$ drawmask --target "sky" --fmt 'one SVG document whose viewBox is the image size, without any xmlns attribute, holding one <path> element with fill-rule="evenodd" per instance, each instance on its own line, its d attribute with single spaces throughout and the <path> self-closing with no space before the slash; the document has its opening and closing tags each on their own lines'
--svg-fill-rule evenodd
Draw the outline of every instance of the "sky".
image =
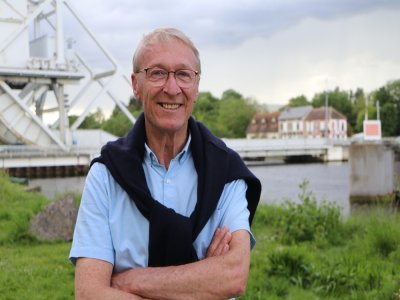
<svg viewBox="0 0 400 300">
<path fill-rule="evenodd" d="M 215 0 L 188 1 L 178 0 L 161 0 L 148 1 L 130 0 L 68 0 L 71 5 L 101 44 L 117 61 L 123 75 L 130 77 L 132 54 L 142 36 L 158 27 L 176 27 L 188 35 L 200 51 L 202 67 L 200 91 L 209 92 L 219 98 L 227 89 L 233 89 L 247 98 L 252 98 L 263 104 L 285 105 L 290 98 L 303 95 L 310 99 L 317 93 L 337 87 L 347 91 L 362 88 L 368 93 L 384 85 L 391 80 L 400 79 L 400 1 L 394 0 Z M 85 54 L 93 64 L 102 63 L 104 57 L 76 24 L 69 22 L 66 29 L 70 29 L 76 42 L 74 47 Z M 118 88 L 122 98 L 129 99 L 129 86 L 126 91 Z"/>
</svg>

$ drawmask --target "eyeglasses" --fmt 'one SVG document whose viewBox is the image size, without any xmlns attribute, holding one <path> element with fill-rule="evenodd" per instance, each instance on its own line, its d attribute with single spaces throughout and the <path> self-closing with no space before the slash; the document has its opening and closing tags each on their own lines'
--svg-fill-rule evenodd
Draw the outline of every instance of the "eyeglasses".
<svg viewBox="0 0 400 300">
<path fill-rule="evenodd" d="M 183 69 L 174 71 L 168 71 L 164 69 L 157 67 L 151 67 L 143 69 L 138 72 L 145 72 L 146 78 L 154 84 L 154 86 L 161 87 L 166 83 L 170 73 L 173 73 L 176 81 L 177 85 L 182 88 L 189 88 L 193 86 L 195 82 L 196 77 L 199 73 L 196 71 L 187 69 Z"/>
</svg>

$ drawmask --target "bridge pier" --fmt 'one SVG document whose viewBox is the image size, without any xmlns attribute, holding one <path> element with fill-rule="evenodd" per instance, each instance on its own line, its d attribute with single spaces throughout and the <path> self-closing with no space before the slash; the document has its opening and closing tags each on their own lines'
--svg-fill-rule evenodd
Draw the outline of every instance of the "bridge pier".
<svg viewBox="0 0 400 300">
<path fill-rule="evenodd" d="M 350 144 L 349 153 L 350 183 L 350 204 L 392 203 L 399 189 L 400 177 L 400 153 L 397 146 L 391 143 L 377 142 L 379 143 L 365 142 L 364 143 Z"/>
</svg>

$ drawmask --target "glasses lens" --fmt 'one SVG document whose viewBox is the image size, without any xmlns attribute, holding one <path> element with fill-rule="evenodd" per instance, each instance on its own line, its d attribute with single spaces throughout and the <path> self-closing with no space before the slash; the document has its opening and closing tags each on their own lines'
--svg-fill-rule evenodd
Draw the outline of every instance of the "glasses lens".
<svg viewBox="0 0 400 300">
<path fill-rule="evenodd" d="M 195 83 L 196 72 L 192 70 L 185 70 L 185 69 L 174 71 L 176 72 L 170 71 L 156 67 L 151 68 L 145 69 L 147 79 L 157 85 L 157 86 L 161 86 L 165 84 L 168 78 L 168 73 L 173 73 L 177 84 L 181 87 L 185 88 L 190 87 Z"/>
<path fill-rule="evenodd" d="M 168 73 L 166 70 L 158 68 L 150 68 L 146 70 L 146 73 L 147 77 L 150 81 L 157 82 L 161 82 L 161 83 L 168 77 Z"/>
<path fill-rule="evenodd" d="M 178 82 L 182 83 L 183 84 L 189 84 L 193 83 L 195 76 L 195 72 L 194 72 L 190 70 L 179 70 L 175 72 L 175 76 Z"/>
</svg>

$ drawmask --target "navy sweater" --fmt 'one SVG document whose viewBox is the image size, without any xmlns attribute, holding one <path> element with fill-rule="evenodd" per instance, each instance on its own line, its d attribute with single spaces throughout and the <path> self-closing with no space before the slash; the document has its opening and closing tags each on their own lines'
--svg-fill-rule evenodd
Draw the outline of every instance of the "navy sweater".
<svg viewBox="0 0 400 300">
<path fill-rule="evenodd" d="M 226 146 L 224 142 L 216 137 L 202 124 L 191 117 L 189 121 L 189 128 L 191 135 L 191 148 L 195 166 L 198 176 L 197 202 L 194 210 L 189 218 L 177 213 L 172 209 L 168 208 L 152 198 L 146 182 L 144 171 L 142 165 L 145 149 L 144 145 L 146 141 L 144 115 L 142 114 L 137 120 L 134 126 L 127 136 L 108 143 L 101 149 L 101 155 L 93 160 L 91 164 L 98 162 L 105 164 L 113 177 L 126 192 L 135 203 L 139 210 L 148 220 L 150 225 L 149 234 L 149 266 L 164 266 L 185 264 L 199 260 L 192 244 L 216 208 L 225 184 L 237 179 L 244 179 L 248 186 L 246 196 L 250 213 L 249 221 L 251 225 L 259 200 L 261 191 L 261 183 L 245 165 L 237 153 Z"/>
</svg>

